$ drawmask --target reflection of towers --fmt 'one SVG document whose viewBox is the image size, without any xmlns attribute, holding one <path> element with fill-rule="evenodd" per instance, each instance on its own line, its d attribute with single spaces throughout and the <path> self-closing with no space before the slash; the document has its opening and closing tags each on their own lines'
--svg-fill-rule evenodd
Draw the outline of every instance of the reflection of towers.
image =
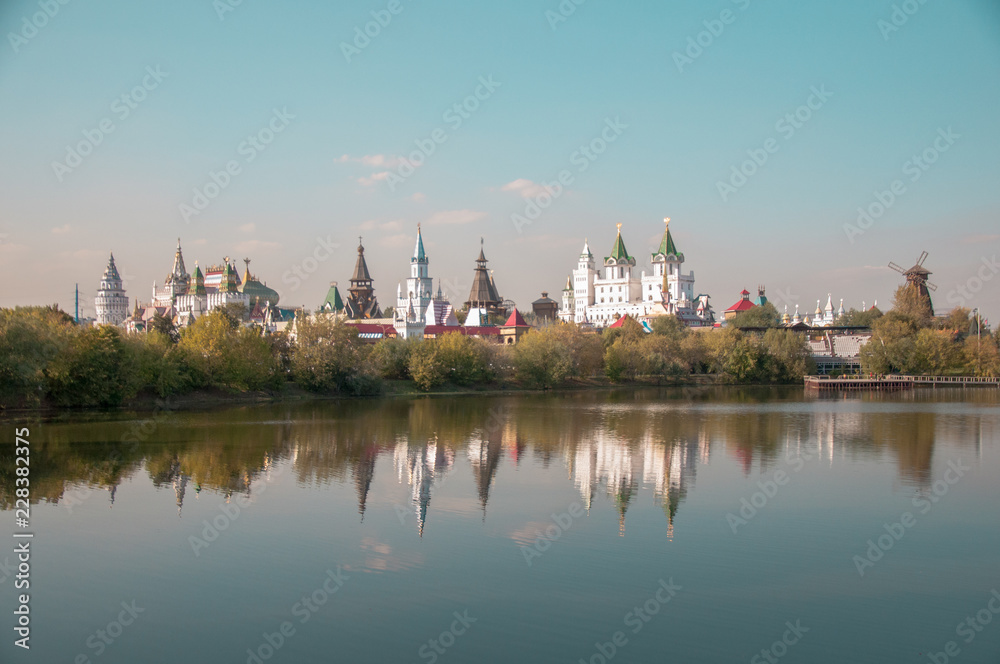
<svg viewBox="0 0 1000 664">
<path fill-rule="evenodd" d="M 365 448 L 358 462 L 353 471 L 353 478 L 358 495 L 359 507 L 359 513 L 363 522 L 366 507 L 366 503 L 367 497 L 374 475 L 375 466 L 378 454 L 378 448 L 374 445 L 368 445 Z"/>
<path fill-rule="evenodd" d="M 486 438 L 478 441 L 469 441 L 467 452 L 476 485 L 484 520 L 490 491 L 502 453 L 501 437 L 494 431 L 489 431 Z"/>
<path fill-rule="evenodd" d="M 670 443 L 654 442 L 648 438 L 634 444 L 615 438 L 599 434 L 595 439 L 580 442 L 567 458 L 570 473 L 589 513 L 596 486 L 604 484 L 606 494 L 613 500 L 619 515 L 619 534 L 624 536 L 626 512 L 639 490 L 639 483 L 652 488 L 656 502 L 661 505 L 668 520 L 668 537 L 673 537 L 673 520 L 680 504 L 686 496 L 689 485 L 693 484 L 699 459 L 707 459 L 708 438 L 699 436 L 686 441 L 681 440 Z"/>
<path fill-rule="evenodd" d="M 454 453 L 433 441 L 421 446 L 410 445 L 405 438 L 396 444 L 394 452 L 394 464 L 397 474 L 398 481 L 402 482 L 405 474 L 407 483 L 412 487 L 411 499 L 418 521 L 418 533 L 422 537 L 433 484 L 442 480 L 454 463 Z"/>
<path fill-rule="evenodd" d="M 180 518 L 181 514 L 188 476 L 181 474 L 173 480 L 173 485 L 175 493 L 178 517 Z"/>
</svg>

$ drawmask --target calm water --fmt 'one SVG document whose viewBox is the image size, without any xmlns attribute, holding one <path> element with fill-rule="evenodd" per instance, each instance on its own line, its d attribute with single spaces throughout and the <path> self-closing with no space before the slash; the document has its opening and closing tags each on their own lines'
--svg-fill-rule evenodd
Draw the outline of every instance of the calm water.
<svg viewBox="0 0 1000 664">
<path fill-rule="evenodd" d="M 201 662 L 722 662 L 780 661 L 785 662 L 999 662 L 1000 616 L 991 610 L 991 590 L 1000 595 L 1000 395 L 997 391 L 919 391 L 906 395 L 816 399 L 795 390 L 662 390 L 486 398 L 470 397 L 249 407 L 223 411 L 82 417 L 30 423 L 32 493 L 31 652 L 13 646 L 14 578 L 0 569 L 3 628 L 0 661 L 128 663 Z M 3 445 L 1 484 L 6 532 L 14 530 L 12 445 Z M 5 422 L 4 440 L 13 439 L 13 422 Z M 15 560 L 9 545 L 0 559 Z"/>
</svg>

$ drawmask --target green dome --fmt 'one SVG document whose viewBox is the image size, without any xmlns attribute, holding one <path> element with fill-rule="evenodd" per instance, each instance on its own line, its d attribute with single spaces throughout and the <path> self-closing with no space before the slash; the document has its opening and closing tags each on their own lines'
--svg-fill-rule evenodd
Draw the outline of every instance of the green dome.
<svg viewBox="0 0 1000 664">
<path fill-rule="evenodd" d="M 268 287 L 255 278 L 245 280 L 241 287 L 241 292 L 249 297 L 251 303 L 255 302 L 258 298 L 262 301 L 266 301 L 273 306 L 278 304 L 279 298 L 279 294 L 274 290 Z"/>
</svg>

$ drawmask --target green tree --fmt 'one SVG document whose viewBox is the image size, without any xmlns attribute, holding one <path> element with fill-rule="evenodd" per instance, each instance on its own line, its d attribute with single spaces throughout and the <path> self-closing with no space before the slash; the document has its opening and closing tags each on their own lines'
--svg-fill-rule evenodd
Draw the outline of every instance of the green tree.
<svg viewBox="0 0 1000 664">
<path fill-rule="evenodd" d="M 304 388 L 316 392 L 361 395 L 377 393 L 380 389 L 377 378 L 367 363 L 363 342 L 359 341 L 357 328 L 327 316 L 312 318 L 302 317 L 296 321 L 296 340 L 291 359 L 292 372 L 297 383 Z"/>
<path fill-rule="evenodd" d="M 103 325 L 86 328 L 72 338 L 68 346 L 53 358 L 47 370 L 49 395 L 55 404 L 64 407 L 113 407 L 121 405 L 125 399 L 134 396 L 133 383 L 128 373 L 129 368 L 121 333 L 112 326 Z"/>
<path fill-rule="evenodd" d="M 382 378 L 400 380 L 410 378 L 409 367 L 410 359 L 414 349 L 422 341 L 414 338 L 404 339 L 393 337 L 387 337 L 378 341 L 373 348 L 371 353 L 370 358 L 376 370 Z"/>
<path fill-rule="evenodd" d="M 55 306 L 47 307 L 17 307 L 13 309 L 0 309 L 0 396 L 21 397 L 37 404 L 44 396 L 46 385 L 46 371 L 51 361 L 68 347 L 72 338 L 82 330 L 73 323 L 73 319 Z"/>
<path fill-rule="evenodd" d="M 804 334 L 785 329 L 769 329 L 764 334 L 761 341 L 764 351 L 774 359 L 771 364 L 772 374 L 769 378 L 774 382 L 800 382 L 805 375 L 815 373 L 815 366 L 810 349 Z"/>
<path fill-rule="evenodd" d="M 541 330 L 530 330 L 528 334 L 521 338 L 513 349 L 513 361 L 517 379 L 528 386 L 548 389 L 559 385 L 576 373 L 574 363 L 572 348 L 561 340 L 555 327 L 549 327 Z"/>
<path fill-rule="evenodd" d="M 917 288 L 911 284 L 905 284 L 897 288 L 894 294 L 892 311 L 910 319 L 917 328 L 922 328 L 930 325 L 933 315 L 929 298 L 922 296 Z"/>
<path fill-rule="evenodd" d="M 771 302 L 767 302 L 760 306 L 756 306 L 746 311 L 738 313 L 729 323 L 729 325 L 738 329 L 753 328 L 775 328 L 780 326 L 781 322 L 781 316 L 777 310 Z"/>
<path fill-rule="evenodd" d="M 835 322 L 835 326 L 852 327 L 871 328 L 878 319 L 883 315 L 882 311 L 875 307 L 863 311 L 852 308 L 837 318 Z"/>
<path fill-rule="evenodd" d="M 914 340 L 912 353 L 907 366 L 908 371 L 916 374 L 931 375 L 943 375 L 961 370 L 964 363 L 964 358 L 960 347 L 954 341 L 955 333 L 948 331 L 940 331 L 926 328 L 918 331 Z"/>
<path fill-rule="evenodd" d="M 894 310 L 877 320 L 872 329 L 872 338 L 861 348 L 860 357 L 862 370 L 867 373 L 884 374 L 909 370 L 912 364 L 912 357 L 917 327 L 911 318 Z"/>
<path fill-rule="evenodd" d="M 243 326 L 233 318 L 231 311 L 214 310 L 197 320 L 182 333 L 178 346 L 186 352 L 197 370 L 205 376 L 208 383 L 214 386 L 239 391 L 270 389 L 278 388 L 284 383 L 277 358 L 273 355 L 271 343 L 258 330 Z"/>
</svg>

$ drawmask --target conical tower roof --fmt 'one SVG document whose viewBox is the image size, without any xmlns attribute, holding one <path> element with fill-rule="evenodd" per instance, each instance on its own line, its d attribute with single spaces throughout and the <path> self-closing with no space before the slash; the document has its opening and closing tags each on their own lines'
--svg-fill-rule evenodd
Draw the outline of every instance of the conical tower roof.
<svg viewBox="0 0 1000 664">
<path fill-rule="evenodd" d="M 418 223 L 418 230 L 414 252 L 411 262 L 423 263 L 428 261 L 425 251 L 422 239 L 422 234 L 420 225 Z"/>
<path fill-rule="evenodd" d="M 364 248 L 359 239 L 358 256 L 355 268 L 351 280 L 353 282 L 368 281 L 372 281 L 364 255 Z"/>
<path fill-rule="evenodd" d="M 621 224 L 618 224 L 618 230 L 615 243 L 612 250 L 610 257 L 616 259 L 628 259 L 629 257 L 620 232 Z"/>
<path fill-rule="evenodd" d="M 114 280 L 120 280 L 121 278 L 117 269 L 114 258 L 113 253 L 110 253 L 109 262 L 104 273 L 104 279 L 107 280 L 113 279 Z"/>
<path fill-rule="evenodd" d="M 672 255 L 680 255 L 680 253 L 677 249 L 669 229 L 669 218 L 665 218 L 665 231 L 660 244 L 656 255 L 663 255 L 667 256 Z"/>
</svg>

